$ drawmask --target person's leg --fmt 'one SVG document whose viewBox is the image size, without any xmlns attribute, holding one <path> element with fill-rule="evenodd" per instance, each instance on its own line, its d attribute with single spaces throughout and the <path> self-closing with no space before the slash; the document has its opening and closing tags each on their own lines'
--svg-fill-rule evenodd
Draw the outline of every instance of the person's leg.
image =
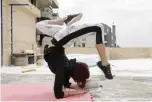
<svg viewBox="0 0 152 102">
<path fill-rule="evenodd" d="M 101 67 L 101 69 L 104 73 L 106 78 L 109 79 L 113 79 L 113 77 L 111 72 L 110 63 L 109 65 L 108 60 L 106 54 L 105 47 L 102 40 L 102 31 L 101 30 L 103 29 L 99 29 L 97 30 L 98 34 L 96 36 L 96 47 L 100 57 L 101 61 L 97 62 L 97 65 L 100 69 Z"/>
<path fill-rule="evenodd" d="M 104 65 L 108 65 L 108 61 L 106 55 L 105 49 L 102 39 L 102 32 L 100 27 L 96 26 L 88 26 L 90 27 L 86 27 L 78 30 L 66 36 L 59 41 L 57 42 L 54 38 L 52 43 L 57 46 L 63 46 L 64 45 L 71 40 L 78 37 L 86 34 L 92 32 L 96 32 L 96 47 L 98 52 L 100 56 L 100 58 L 102 62 Z"/>
<path fill-rule="evenodd" d="M 76 30 L 76 31 L 69 34 L 65 36 L 58 41 L 54 38 L 53 37 L 52 43 L 56 46 L 62 46 L 69 42 L 69 41 L 73 39 L 89 33 L 92 32 L 96 32 L 96 47 L 99 54 L 100 58 L 102 62 L 102 66 L 100 66 L 101 69 L 101 67 L 105 69 L 104 71 L 103 72 L 107 74 L 105 74 L 106 78 L 111 79 L 113 78 L 111 73 L 110 66 L 108 62 L 106 54 L 105 49 L 102 38 L 102 31 L 101 27 L 97 26 L 87 26 L 89 27 L 85 27 L 81 29 Z M 106 69 L 104 68 L 108 68 Z"/>
<path fill-rule="evenodd" d="M 102 62 L 102 65 L 105 66 L 109 64 L 108 61 L 106 54 L 105 48 L 104 44 L 96 44 L 96 47 L 99 54 L 100 58 Z"/>
</svg>

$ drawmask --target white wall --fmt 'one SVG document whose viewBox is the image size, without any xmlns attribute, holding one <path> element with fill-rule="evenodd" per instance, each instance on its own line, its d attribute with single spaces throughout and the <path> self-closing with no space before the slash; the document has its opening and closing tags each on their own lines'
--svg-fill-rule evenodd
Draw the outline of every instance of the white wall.
<svg viewBox="0 0 152 102">
<path fill-rule="evenodd" d="M 87 36 L 86 39 L 86 47 L 92 47 L 90 48 L 95 47 L 96 41 L 96 35 L 89 35 L 91 36 Z"/>
</svg>

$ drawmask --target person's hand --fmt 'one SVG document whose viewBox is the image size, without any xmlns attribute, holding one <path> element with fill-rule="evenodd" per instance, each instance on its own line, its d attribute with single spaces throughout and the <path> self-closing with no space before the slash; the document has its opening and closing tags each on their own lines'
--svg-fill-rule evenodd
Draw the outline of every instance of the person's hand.
<svg viewBox="0 0 152 102">
<path fill-rule="evenodd" d="M 74 89 L 66 88 L 64 90 L 64 95 L 65 97 L 78 94 L 83 94 L 87 92 L 87 91 L 83 89 L 77 89 L 79 90 Z"/>
<path fill-rule="evenodd" d="M 87 91 L 83 89 L 75 90 L 77 89 L 66 89 L 68 88 L 64 89 L 64 91 L 65 97 L 73 95 L 82 94 L 86 93 Z"/>
<path fill-rule="evenodd" d="M 75 90 L 83 89 L 81 88 L 76 84 L 71 84 L 70 87 L 72 89 L 77 89 Z"/>
</svg>

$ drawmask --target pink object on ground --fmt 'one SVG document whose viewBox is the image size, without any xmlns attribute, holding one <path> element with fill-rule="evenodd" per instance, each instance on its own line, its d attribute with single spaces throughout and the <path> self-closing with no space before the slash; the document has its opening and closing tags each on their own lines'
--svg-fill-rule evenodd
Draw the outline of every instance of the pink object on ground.
<svg viewBox="0 0 152 102">
<path fill-rule="evenodd" d="M 1 100 L 4 101 L 86 101 L 91 102 L 92 100 L 92 98 L 90 94 L 89 93 L 77 95 L 70 96 L 62 99 L 57 99 L 55 98 L 52 85 L 40 84 L 1 84 Z"/>
</svg>

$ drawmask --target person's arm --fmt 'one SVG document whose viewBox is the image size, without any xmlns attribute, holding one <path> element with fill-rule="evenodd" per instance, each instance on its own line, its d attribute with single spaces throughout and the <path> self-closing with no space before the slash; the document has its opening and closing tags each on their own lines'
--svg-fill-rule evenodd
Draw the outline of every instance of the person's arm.
<svg viewBox="0 0 152 102">
<path fill-rule="evenodd" d="M 64 67 L 65 71 L 64 76 L 64 87 L 66 88 L 70 88 L 71 84 L 69 81 L 70 79 L 70 73 L 69 69 L 71 69 L 70 66 L 70 61 L 66 55 L 65 53 L 64 56 Z"/>
<path fill-rule="evenodd" d="M 65 88 L 76 89 L 76 90 L 81 89 L 78 85 L 79 84 L 73 84 L 69 82 L 70 78 L 68 75 L 65 75 L 64 80 L 64 86 Z"/>
<path fill-rule="evenodd" d="M 65 20 L 68 18 L 66 17 L 62 18 L 61 18 L 54 20 L 48 20 L 48 24 L 61 25 L 63 25 Z"/>
<path fill-rule="evenodd" d="M 54 89 L 55 97 L 59 99 L 62 98 L 67 97 L 73 95 L 86 93 L 86 91 L 82 89 L 74 89 L 66 88 L 71 90 L 63 90 L 65 91 L 62 90 L 64 81 L 64 68 L 59 68 L 61 69 L 56 70 L 55 82 Z"/>
<path fill-rule="evenodd" d="M 79 87 L 78 84 L 71 84 L 70 87 L 71 89 L 75 89 L 78 90 L 83 89 Z"/>
<path fill-rule="evenodd" d="M 70 80 L 70 76 L 66 75 L 64 77 L 64 87 L 69 88 L 70 88 L 71 84 L 69 81 Z"/>
<path fill-rule="evenodd" d="M 62 89 L 63 89 L 64 77 L 64 68 L 60 66 L 60 68 L 59 66 L 56 70 L 55 76 L 54 89 L 54 93 L 56 98 L 63 98 L 64 97 L 64 93 Z"/>
</svg>

